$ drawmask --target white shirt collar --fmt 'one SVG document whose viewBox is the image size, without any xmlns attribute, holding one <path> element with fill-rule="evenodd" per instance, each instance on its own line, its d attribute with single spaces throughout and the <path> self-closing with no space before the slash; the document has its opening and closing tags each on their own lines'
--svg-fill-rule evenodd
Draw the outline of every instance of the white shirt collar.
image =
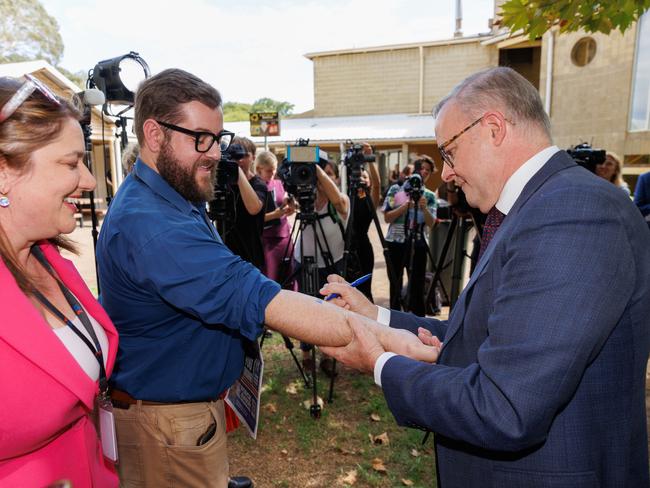
<svg viewBox="0 0 650 488">
<path fill-rule="evenodd" d="M 520 195 L 528 181 L 535 175 L 554 154 L 560 150 L 557 146 L 549 146 L 534 155 L 513 173 L 504 186 L 499 199 L 496 204 L 497 209 L 507 215 Z"/>
</svg>

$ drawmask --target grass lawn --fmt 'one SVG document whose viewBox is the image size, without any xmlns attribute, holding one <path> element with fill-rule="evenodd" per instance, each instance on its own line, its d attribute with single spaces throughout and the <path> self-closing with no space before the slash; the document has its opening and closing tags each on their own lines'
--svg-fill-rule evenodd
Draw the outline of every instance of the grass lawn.
<svg viewBox="0 0 650 488">
<path fill-rule="evenodd" d="M 310 417 L 308 408 L 313 393 L 305 388 L 299 373 L 279 334 L 274 333 L 272 338 L 266 340 L 263 349 L 265 364 L 264 382 L 265 386 L 261 402 L 261 422 L 257 441 L 252 440 L 243 426 L 229 436 L 230 471 L 232 475 L 245 475 L 254 479 L 256 488 L 275 487 L 397 487 L 402 486 L 435 487 L 435 463 L 432 437 L 422 446 L 423 432 L 415 430 L 398 427 L 387 406 L 380 388 L 375 385 L 372 377 L 339 366 L 339 375 L 335 382 L 333 403 L 324 405 L 321 418 L 316 420 Z M 329 379 L 319 373 L 319 396 L 327 398 Z M 382 435 L 383 443 L 371 439 Z M 296 343 L 295 351 L 299 358 L 301 353 Z"/>
</svg>

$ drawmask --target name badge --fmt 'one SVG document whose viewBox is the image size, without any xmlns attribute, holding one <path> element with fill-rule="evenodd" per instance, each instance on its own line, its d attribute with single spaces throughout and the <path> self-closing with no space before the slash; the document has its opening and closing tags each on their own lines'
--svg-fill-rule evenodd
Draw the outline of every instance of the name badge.
<svg viewBox="0 0 650 488">
<path fill-rule="evenodd" d="M 104 397 L 100 395 L 98 402 L 99 422 L 100 437 L 104 456 L 116 463 L 118 462 L 118 457 L 117 442 L 113 409 L 113 407 L 108 397 Z"/>
</svg>

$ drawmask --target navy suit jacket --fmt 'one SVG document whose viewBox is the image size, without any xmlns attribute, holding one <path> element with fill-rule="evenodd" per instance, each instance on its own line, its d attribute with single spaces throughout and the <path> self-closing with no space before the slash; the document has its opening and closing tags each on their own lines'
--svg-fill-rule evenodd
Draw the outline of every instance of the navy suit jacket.
<svg viewBox="0 0 650 488">
<path fill-rule="evenodd" d="M 388 360 L 380 376 L 387 402 L 399 424 L 435 431 L 439 479 L 442 487 L 520 488 L 645 487 L 649 486 L 645 402 L 645 373 L 650 345 L 650 235 L 640 214 L 627 196 L 612 184 L 578 167 L 564 151 L 558 152 L 529 181 L 487 249 L 447 321 L 418 318 L 392 310 L 390 326 L 412 330 L 424 325 L 445 341 L 437 364 L 432 365 L 397 356 Z"/>
<path fill-rule="evenodd" d="M 634 201 L 644 217 L 650 216 L 650 171 L 639 176 L 636 186 L 634 196 Z M 650 228 L 650 221 L 646 220 L 646 221 Z"/>
</svg>

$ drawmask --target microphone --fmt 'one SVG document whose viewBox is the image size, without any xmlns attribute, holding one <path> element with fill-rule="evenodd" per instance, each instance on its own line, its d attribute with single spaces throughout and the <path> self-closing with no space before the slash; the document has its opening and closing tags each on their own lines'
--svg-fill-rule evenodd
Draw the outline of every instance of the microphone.
<svg viewBox="0 0 650 488">
<path fill-rule="evenodd" d="M 78 93 L 78 95 L 84 104 L 85 105 L 92 106 L 103 105 L 105 102 L 105 96 L 103 92 L 98 89 L 88 89 Z"/>
</svg>

